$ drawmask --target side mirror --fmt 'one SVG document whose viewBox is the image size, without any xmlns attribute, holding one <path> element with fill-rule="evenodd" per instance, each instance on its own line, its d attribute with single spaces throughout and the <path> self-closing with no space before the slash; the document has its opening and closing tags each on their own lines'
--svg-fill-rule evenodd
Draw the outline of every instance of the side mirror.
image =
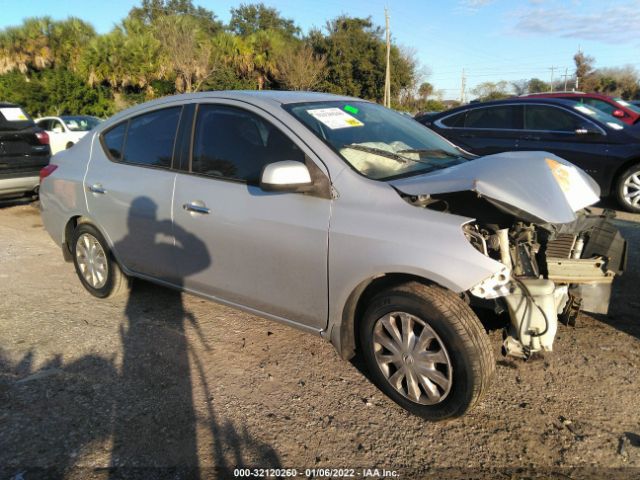
<svg viewBox="0 0 640 480">
<path fill-rule="evenodd" d="M 625 114 L 622 110 L 618 109 L 617 109 L 612 112 L 612 115 L 617 118 L 622 118 L 626 115 Z"/>
<path fill-rule="evenodd" d="M 266 165 L 263 170 L 260 179 L 260 187 L 266 191 L 297 192 L 304 192 L 309 190 L 313 185 L 310 172 L 306 165 L 297 161 L 284 160 Z"/>
</svg>

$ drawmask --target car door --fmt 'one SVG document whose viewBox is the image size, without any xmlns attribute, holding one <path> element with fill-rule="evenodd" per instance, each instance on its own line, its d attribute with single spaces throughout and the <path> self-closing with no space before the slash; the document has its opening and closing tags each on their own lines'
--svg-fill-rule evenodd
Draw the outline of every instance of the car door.
<svg viewBox="0 0 640 480">
<path fill-rule="evenodd" d="M 175 276 L 173 256 L 172 198 L 175 174 L 171 168 L 177 128 L 182 111 L 182 106 L 173 106 L 140 114 L 122 122 L 94 137 L 91 159 L 84 183 L 89 214 L 112 244 L 116 257 L 128 269 L 137 273 L 171 281 Z"/>
<path fill-rule="evenodd" d="M 604 184 L 605 178 L 605 172 L 609 158 L 609 142 L 606 133 L 601 127 L 581 116 L 561 107 L 546 105 L 526 104 L 524 108 L 524 128 L 518 141 L 518 150 L 533 151 L 547 151 L 555 154 L 575 164 L 587 172 L 600 184 Z"/>
<path fill-rule="evenodd" d="M 519 136 L 521 127 L 521 107 L 516 105 L 492 105 L 490 106 L 478 107 L 467 110 L 451 117 L 447 117 L 436 123 L 440 128 L 439 132 L 455 144 L 477 155 L 486 155 L 515 150 L 516 141 Z"/>
<path fill-rule="evenodd" d="M 327 274 L 328 234 L 331 200 L 301 193 L 270 192 L 262 191 L 258 184 L 262 168 L 272 162 L 290 160 L 304 162 L 326 177 L 326 170 L 321 162 L 312 160 L 313 153 L 290 134 L 282 123 L 252 107 L 230 101 L 214 104 L 200 104 L 197 110 L 188 172 L 177 175 L 174 200 L 174 219 L 177 242 L 183 232 L 195 235 L 205 243 L 210 259 L 210 265 L 203 271 L 193 267 L 196 258 L 181 260 L 177 266 L 181 283 L 189 289 L 209 295 L 233 304 L 246 307 L 318 330 L 326 327 L 328 301 Z"/>
</svg>

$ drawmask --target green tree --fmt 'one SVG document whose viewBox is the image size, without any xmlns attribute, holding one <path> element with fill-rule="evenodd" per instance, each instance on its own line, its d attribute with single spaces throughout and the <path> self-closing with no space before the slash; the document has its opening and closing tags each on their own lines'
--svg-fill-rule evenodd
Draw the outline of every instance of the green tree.
<svg viewBox="0 0 640 480">
<path fill-rule="evenodd" d="M 284 87 L 291 90 L 313 90 L 324 78 L 326 74 L 326 57 L 315 55 L 311 47 L 304 45 L 297 48 L 289 48 L 282 53 L 277 61 L 278 81 Z"/>
<path fill-rule="evenodd" d="M 336 93 L 357 96 L 378 101 L 383 100 L 386 59 L 386 48 L 382 36 L 383 32 L 380 27 L 374 26 L 370 18 L 354 18 L 342 16 L 327 23 L 327 35 L 316 29 L 310 33 L 309 41 L 316 54 L 327 58 L 327 77 L 320 87 L 324 90 Z M 391 51 L 391 65 L 392 69 L 391 84 L 392 97 L 396 97 L 402 89 L 413 85 L 415 78 L 415 64 L 393 44 Z"/>
<path fill-rule="evenodd" d="M 542 80 L 535 78 L 531 78 L 528 83 L 528 94 L 537 93 L 541 93 L 550 91 L 550 85 Z"/>
<path fill-rule="evenodd" d="M 419 86 L 418 91 L 418 95 L 423 99 L 426 101 L 428 97 L 432 95 L 434 91 L 434 88 L 432 84 L 428 82 L 424 82 Z"/>
<path fill-rule="evenodd" d="M 477 96 L 479 101 L 486 101 L 502 99 L 511 96 L 510 92 L 508 90 L 509 86 L 506 81 L 500 81 L 496 82 L 485 82 L 478 85 L 472 90 L 472 93 Z"/>
<path fill-rule="evenodd" d="M 300 29 L 291 19 L 283 18 L 278 10 L 274 8 L 265 6 L 262 2 L 257 4 L 242 4 L 237 8 L 231 8 L 231 18 L 229 24 L 229 30 L 234 33 L 241 36 L 249 36 L 261 31 L 270 30 L 279 31 L 284 37 L 292 37 L 300 35 Z"/>
<path fill-rule="evenodd" d="M 594 57 L 586 55 L 580 49 L 573 57 L 575 65 L 575 75 L 579 80 L 579 89 L 587 91 L 592 89 L 590 78 L 593 72 L 593 65 L 595 61 Z"/>
<path fill-rule="evenodd" d="M 194 7 L 192 0 L 142 0 L 141 6 L 132 8 L 129 13 L 129 17 L 140 21 L 149 26 L 154 25 L 160 19 L 167 16 L 192 16 L 197 22 L 200 29 L 210 34 L 214 34 L 222 30 L 223 26 L 216 16 L 213 12 L 203 7 Z"/>
</svg>

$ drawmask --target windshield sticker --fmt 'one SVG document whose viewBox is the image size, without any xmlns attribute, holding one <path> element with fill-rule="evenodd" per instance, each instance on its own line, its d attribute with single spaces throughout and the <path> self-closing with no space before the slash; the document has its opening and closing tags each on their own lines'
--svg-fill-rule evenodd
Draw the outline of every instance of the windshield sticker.
<svg viewBox="0 0 640 480">
<path fill-rule="evenodd" d="M 338 129 L 365 126 L 361 121 L 360 121 L 338 108 L 326 108 L 322 109 L 306 110 L 309 114 L 332 130 Z"/>
<path fill-rule="evenodd" d="M 355 115 L 358 114 L 359 110 L 359 109 L 353 106 L 349 105 L 345 105 L 343 108 L 343 110 L 347 112 Z"/>
<path fill-rule="evenodd" d="M 7 107 L 3 108 L 0 108 L 0 114 L 8 121 L 27 121 L 28 118 L 21 108 L 13 107 Z"/>
</svg>

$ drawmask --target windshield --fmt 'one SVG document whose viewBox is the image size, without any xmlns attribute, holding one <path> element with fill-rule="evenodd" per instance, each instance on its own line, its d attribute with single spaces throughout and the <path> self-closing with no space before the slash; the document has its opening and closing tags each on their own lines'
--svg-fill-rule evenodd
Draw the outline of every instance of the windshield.
<svg viewBox="0 0 640 480">
<path fill-rule="evenodd" d="M 362 102 L 328 101 L 289 105 L 285 108 L 320 138 L 334 149 L 352 168 L 371 179 L 384 180 L 442 169 L 463 162 L 467 158 L 463 152 L 436 134 L 409 117 L 372 103 Z"/>
<path fill-rule="evenodd" d="M 620 98 L 615 98 L 614 100 L 621 105 L 635 112 L 636 113 L 640 114 L 640 107 L 631 103 L 628 102 Z"/>
<path fill-rule="evenodd" d="M 605 124 L 611 128 L 615 130 L 619 130 L 624 129 L 625 123 L 614 117 L 605 113 L 600 110 L 581 104 L 576 104 L 573 108 L 582 113 L 588 115 L 593 118 Z"/>
<path fill-rule="evenodd" d="M 82 132 L 89 131 L 99 124 L 102 121 L 97 118 L 89 116 L 66 116 L 61 118 L 69 130 L 74 131 Z"/>
</svg>

